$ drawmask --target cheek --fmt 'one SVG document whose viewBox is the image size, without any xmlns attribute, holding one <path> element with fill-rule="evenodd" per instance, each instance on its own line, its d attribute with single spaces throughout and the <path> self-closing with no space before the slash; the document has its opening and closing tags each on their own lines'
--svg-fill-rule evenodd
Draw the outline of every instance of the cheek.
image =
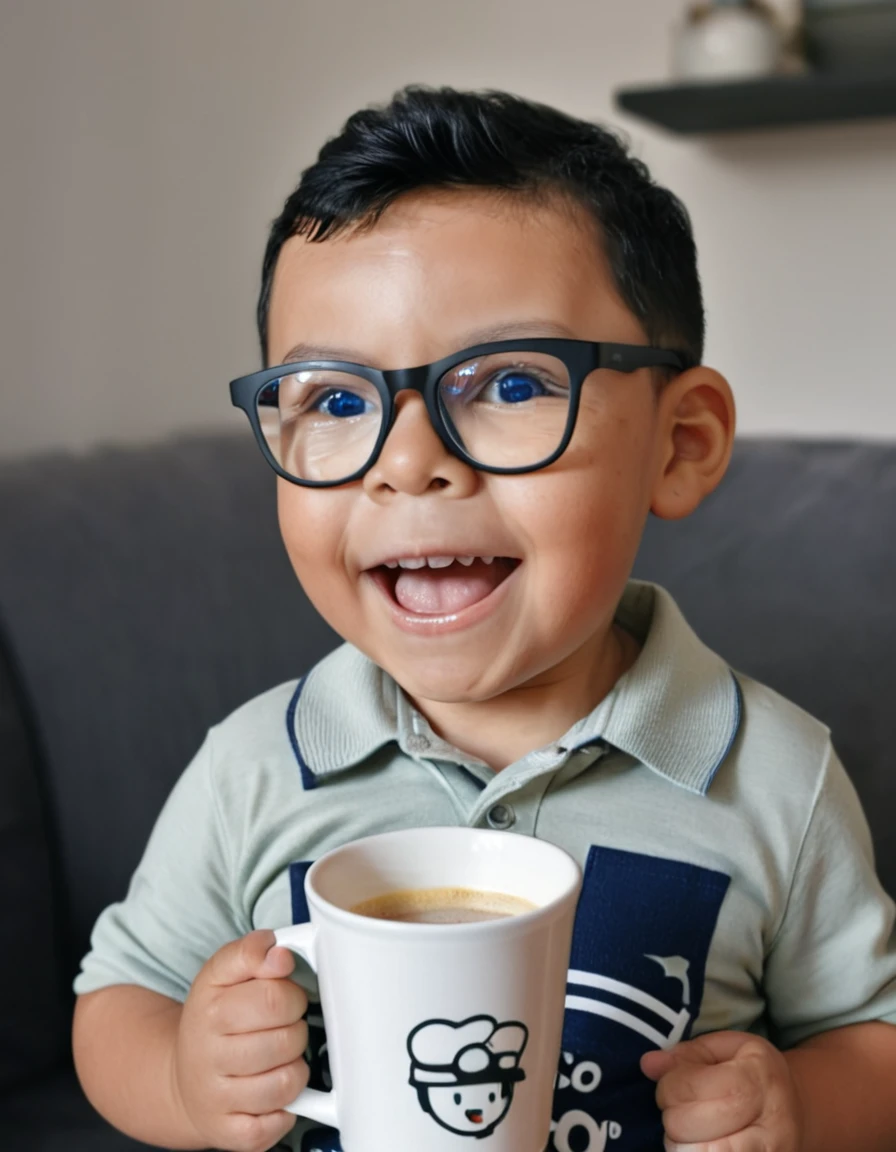
<svg viewBox="0 0 896 1152">
<path fill-rule="evenodd" d="M 278 478 L 278 516 L 281 534 L 292 566 L 306 593 L 321 613 L 329 619 L 335 606 L 348 586 L 343 561 L 344 543 L 349 507 L 342 490 L 323 490 L 305 489 Z"/>
<path fill-rule="evenodd" d="M 649 507 L 649 449 L 617 421 L 613 437 L 603 425 L 604 435 L 593 439 L 577 438 L 557 464 L 544 472 L 515 478 L 526 483 L 509 486 L 502 501 L 502 514 L 516 525 L 526 541 L 528 571 L 525 616 L 536 637 L 551 650 L 581 643 L 583 637 L 604 626 L 622 595 L 633 564 Z"/>
<path fill-rule="evenodd" d="M 577 544 L 584 557 L 602 555 L 605 563 L 608 550 L 623 563 L 630 567 L 650 508 L 653 470 L 652 408 L 642 413 L 637 405 L 634 413 L 617 414 L 615 419 L 602 420 L 590 429 L 586 419 L 579 426 L 580 435 L 574 439 L 569 456 L 565 500 L 568 510 L 566 514 L 572 530 L 579 533 Z"/>
<path fill-rule="evenodd" d="M 520 493 L 513 513 L 529 538 L 530 554 L 537 564 L 561 583 L 602 572 L 611 578 L 619 573 L 627 574 L 634 557 L 649 507 L 649 491 L 641 472 L 618 454 L 609 452 L 600 459 L 595 452 L 577 451 L 565 460 L 562 469 L 546 472 Z"/>
</svg>

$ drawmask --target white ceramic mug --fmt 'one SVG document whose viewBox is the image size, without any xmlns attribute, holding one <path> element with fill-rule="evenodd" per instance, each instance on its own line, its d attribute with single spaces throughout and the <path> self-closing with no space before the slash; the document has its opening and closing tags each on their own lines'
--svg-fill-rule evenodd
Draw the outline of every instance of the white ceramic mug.
<svg viewBox="0 0 896 1152">
<path fill-rule="evenodd" d="M 560 848 L 526 836 L 477 829 L 436 827 L 387 833 L 352 842 L 322 857 L 309 869 L 305 883 L 311 922 L 277 930 L 277 942 L 304 957 L 318 975 L 334 1091 L 304 1090 L 289 1110 L 340 1130 L 343 1152 L 391 1152 L 421 1148 L 429 1152 L 542 1152 L 549 1140 L 553 1091 L 559 1057 L 571 936 L 581 877 L 578 865 Z M 349 911 L 360 902 L 395 891 L 453 887 L 500 892 L 535 904 L 535 910 L 504 918 L 461 924 L 422 924 L 370 918 Z"/>
</svg>

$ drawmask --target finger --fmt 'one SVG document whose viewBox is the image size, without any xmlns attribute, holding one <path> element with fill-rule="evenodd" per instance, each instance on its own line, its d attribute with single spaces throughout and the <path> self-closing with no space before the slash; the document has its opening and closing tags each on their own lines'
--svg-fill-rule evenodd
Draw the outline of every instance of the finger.
<svg viewBox="0 0 896 1152">
<path fill-rule="evenodd" d="M 710 1066 L 700 1066 L 682 1063 L 675 1067 L 662 1078 L 657 1087 L 656 1098 L 658 1106 L 664 1111 L 673 1107 L 716 1100 L 748 1098 L 756 1107 L 761 1107 L 761 1095 L 757 1081 L 743 1065 L 736 1061 Z"/>
<path fill-rule="evenodd" d="M 732 1136 L 715 1138 L 708 1141 L 682 1143 L 674 1140 L 667 1136 L 664 1141 L 664 1152 L 767 1152 L 768 1145 L 764 1136 L 756 1128 Z"/>
<path fill-rule="evenodd" d="M 260 974 L 263 977 L 287 977 L 293 972 L 296 962 L 295 955 L 287 948 L 276 945 L 267 952 Z"/>
<path fill-rule="evenodd" d="M 308 1029 L 305 1020 L 287 1026 L 222 1037 L 220 1050 L 214 1068 L 221 1074 L 232 1076 L 246 1076 L 262 1073 L 303 1058 L 308 1046 Z"/>
<path fill-rule="evenodd" d="M 676 1106 L 663 1111 L 663 1125 L 668 1138 L 681 1143 L 719 1142 L 729 1138 L 739 1143 L 731 1143 L 731 1152 L 741 1152 L 740 1143 L 742 1135 L 754 1125 L 761 1112 L 761 1106 L 748 1093 L 744 1096 L 725 1096 L 690 1104 Z"/>
<path fill-rule="evenodd" d="M 218 1035 L 229 1035 L 262 1031 L 294 1024 L 301 1020 L 307 1010 L 308 1000 L 304 990 L 287 978 L 275 979 L 256 979 L 222 990 L 214 1006 L 216 1031 Z"/>
<path fill-rule="evenodd" d="M 231 986 L 259 977 L 286 976 L 292 971 L 294 960 L 288 950 L 275 945 L 275 934 L 269 930 L 256 930 L 218 950 L 207 963 L 204 970 L 207 981 L 215 986 Z"/>
<path fill-rule="evenodd" d="M 259 1115 L 283 1109 L 294 1101 L 307 1085 L 309 1072 L 305 1060 L 299 1060 L 255 1075 L 228 1077 L 226 1085 L 226 1096 L 228 1107 L 234 1111 Z"/>
<path fill-rule="evenodd" d="M 659 1050 L 646 1053 L 641 1057 L 641 1069 L 650 1079 L 659 1080 L 673 1068 L 683 1064 L 702 1066 L 720 1063 L 733 1059 L 743 1047 L 756 1040 L 750 1033 L 728 1031 L 702 1035 L 692 1040 L 680 1043 L 668 1050 Z"/>
<path fill-rule="evenodd" d="M 699 1068 L 717 1063 L 713 1052 L 702 1043 L 702 1037 L 691 1041 L 682 1042 L 667 1050 L 658 1050 L 645 1053 L 640 1060 L 641 1071 L 650 1079 L 658 1081 L 670 1074 L 672 1070 L 682 1066 Z"/>
<path fill-rule="evenodd" d="M 739 1055 L 745 1046 L 763 1045 L 767 1043 L 751 1033 L 736 1031 L 721 1031 L 701 1035 L 689 1041 L 680 1043 L 670 1050 L 676 1057 L 676 1061 L 684 1059 L 690 1062 L 707 1064 L 720 1063 L 732 1060 Z"/>
<path fill-rule="evenodd" d="M 659 1081 L 675 1064 L 675 1058 L 672 1051 L 662 1050 L 654 1050 L 646 1053 L 641 1057 L 640 1064 L 641 1070 L 645 1076 L 654 1081 Z"/>
<path fill-rule="evenodd" d="M 223 1146 L 238 1148 L 273 1148 L 295 1125 L 297 1119 L 295 1115 L 279 1110 L 264 1115 L 234 1114 L 228 1115 L 225 1122 L 226 1138 Z"/>
</svg>

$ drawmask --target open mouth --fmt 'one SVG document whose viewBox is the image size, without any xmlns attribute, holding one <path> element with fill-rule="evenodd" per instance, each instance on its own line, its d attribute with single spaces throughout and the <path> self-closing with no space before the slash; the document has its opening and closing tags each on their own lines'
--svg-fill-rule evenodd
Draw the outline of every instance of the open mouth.
<svg viewBox="0 0 896 1152">
<path fill-rule="evenodd" d="M 430 556 L 393 560 L 369 570 L 369 574 L 384 593 L 407 613 L 412 615 L 445 617 L 455 615 L 487 598 L 521 564 L 519 559 L 507 557 L 470 557 Z"/>
<path fill-rule="evenodd" d="M 483 1115 L 482 1110 L 476 1109 L 470 1109 L 465 1112 L 467 1120 L 474 1124 L 481 1124 L 483 1121 Z"/>
</svg>

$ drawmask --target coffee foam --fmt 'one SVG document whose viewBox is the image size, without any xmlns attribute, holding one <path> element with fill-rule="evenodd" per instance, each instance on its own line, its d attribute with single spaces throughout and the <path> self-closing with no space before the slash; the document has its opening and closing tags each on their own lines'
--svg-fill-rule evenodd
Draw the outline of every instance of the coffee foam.
<svg viewBox="0 0 896 1152">
<path fill-rule="evenodd" d="M 356 914 L 371 918 L 413 923 L 450 924 L 478 922 L 511 917 L 533 911 L 536 905 L 524 899 L 503 893 L 456 887 L 393 891 L 362 902 L 350 910 Z"/>
</svg>

